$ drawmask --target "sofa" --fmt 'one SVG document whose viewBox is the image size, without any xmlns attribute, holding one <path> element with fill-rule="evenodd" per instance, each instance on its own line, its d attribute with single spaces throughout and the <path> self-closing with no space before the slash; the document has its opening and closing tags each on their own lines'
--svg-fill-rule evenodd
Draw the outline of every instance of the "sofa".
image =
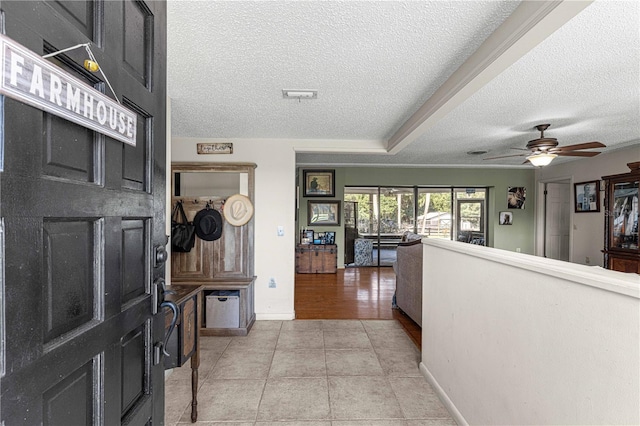
<svg viewBox="0 0 640 426">
<path fill-rule="evenodd" d="M 397 259 L 394 265 L 394 269 L 396 276 L 395 306 L 402 311 L 421 327 L 422 325 L 422 277 L 423 255 L 423 246 L 419 235 L 414 234 L 402 236 L 404 241 L 400 242 L 397 248 Z"/>
</svg>

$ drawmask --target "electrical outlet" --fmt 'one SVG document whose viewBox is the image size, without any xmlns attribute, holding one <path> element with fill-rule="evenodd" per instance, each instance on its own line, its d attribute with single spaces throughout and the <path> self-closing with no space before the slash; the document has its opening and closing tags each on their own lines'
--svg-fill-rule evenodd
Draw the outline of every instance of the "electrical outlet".
<svg viewBox="0 0 640 426">
<path fill-rule="evenodd" d="M 514 250 L 518 253 L 522 252 L 521 251 L 521 247 L 520 249 L 519 247 Z"/>
<path fill-rule="evenodd" d="M 275 278 L 271 277 L 269 281 L 269 288 L 276 288 L 276 283 Z"/>
<path fill-rule="evenodd" d="M 277 236 L 284 236 L 284 226 L 277 226 Z"/>
</svg>

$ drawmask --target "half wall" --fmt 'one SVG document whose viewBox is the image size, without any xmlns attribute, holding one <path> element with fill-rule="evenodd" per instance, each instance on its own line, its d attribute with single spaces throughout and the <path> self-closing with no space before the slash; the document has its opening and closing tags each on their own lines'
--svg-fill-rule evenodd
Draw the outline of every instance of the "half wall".
<svg viewBox="0 0 640 426">
<path fill-rule="evenodd" d="M 640 424 L 640 276 L 558 261 L 491 248 L 440 240 L 424 240 L 422 359 L 421 369 L 459 423 L 491 425 L 502 424 Z"/>
</svg>

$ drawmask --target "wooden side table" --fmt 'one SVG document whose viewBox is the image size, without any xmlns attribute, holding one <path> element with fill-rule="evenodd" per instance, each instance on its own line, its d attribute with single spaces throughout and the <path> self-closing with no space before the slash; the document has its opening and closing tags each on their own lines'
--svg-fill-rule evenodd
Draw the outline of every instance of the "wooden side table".
<svg viewBox="0 0 640 426">
<path fill-rule="evenodd" d="M 170 356 L 164 358 L 165 369 L 170 369 L 184 365 L 191 358 L 192 407 L 191 416 L 192 423 L 197 421 L 197 399 L 199 359 L 200 336 L 199 331 L 201 325 L 200 322 L 199 307 L 202 306 L 201 302 L 203 286 L 185 285 L 171 285 L 166 289 L 176 293 L 166 295 L 166 300 L 173 301 L 180 309 L 176 325 L 167 345 L 166 349 Z M 172 317 L 172 312 L 167 309 L 165 326 L 168 330 Z"/>
</svg>

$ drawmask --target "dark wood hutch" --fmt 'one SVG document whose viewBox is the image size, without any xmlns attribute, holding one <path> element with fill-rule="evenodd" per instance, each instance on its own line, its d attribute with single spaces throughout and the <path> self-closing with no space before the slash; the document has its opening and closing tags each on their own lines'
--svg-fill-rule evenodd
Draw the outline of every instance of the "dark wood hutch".
<svg viewBox="0 0 640 426">
<path fill-rule="evenodd" d="M 604 262 L 606 268 L 623 272 L 640 273 L 640 253 L 638 237 L 639 200 L 640 162 L 627 163 L 631 172 L 615 175 L 603 176 L 605 193 L 605 231 Z"/>
</svg>

